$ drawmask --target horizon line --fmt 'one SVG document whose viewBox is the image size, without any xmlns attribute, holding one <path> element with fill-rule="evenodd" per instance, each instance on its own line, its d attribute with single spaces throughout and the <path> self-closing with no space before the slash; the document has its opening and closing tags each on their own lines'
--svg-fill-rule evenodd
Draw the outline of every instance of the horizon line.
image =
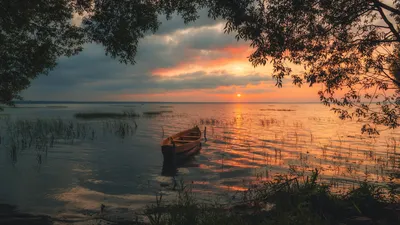
<svg viewBox="0 0 400 225">
<path fill-rule="evenodd" d="M 165 103 L 174 104 L 190 103 L 199 104 L 226 104 L 247 103 L 265 103 L 263 104 L 270 103 L 275 103 L 273 104 L 280 103 L 295 104 L 314 103 L 322 103 L 318 101 L 301 101 L 297 102 L 275 101 L 266 102 L 258 101 L 252 101 L 240 102 L 242 101 L 236 102 L 224 102 L 208 101 L 210 102 L 204 101 L 169 101 L 171 102 L 165 101 L 77 101 L 69 100 L 65 101 L 65 100 L 60 101 L 54 100 L 49 101 L 47 100 L 17 100 L 19 101 L 14 101 L 15 103 L 26 104 L 50 103 L 54 103 L 52 104 L 59 103 L 148 103 L 152 104 L 156 103 L 161 104 L 167 104 Z"/>
</svg>

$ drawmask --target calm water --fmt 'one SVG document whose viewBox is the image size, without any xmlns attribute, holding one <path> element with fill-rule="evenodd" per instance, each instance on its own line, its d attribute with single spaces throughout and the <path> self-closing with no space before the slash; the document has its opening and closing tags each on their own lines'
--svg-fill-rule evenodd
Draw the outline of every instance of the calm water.
<svg viewBox="0 0 400 225">
<path fill-rule="evenodd" d="M 135 132 L 122 139 L 114 135 L 102 132 L 103 121 L 98 120 L 86 122 L 97 130 L 93 140 L 75 140 L 73 144 L 60 141 L 50 148 L 39 166 L 35 150 L 18 151 L 18 160 L 14 164 L 5 140 L 7 136 L 5 132 L 6 120 L 2 122 L 2 132 L 3 142 L 0 149 L 0 203 L 14 204 L 29 212 L 44 213 L 57 216 L 80 215 L 99 209 L 100 204 L 104 203 L 109 211 L 118 212 L 128 212 L 155 200 L 155 192 L 162 190 L 167 194 L 171 193 L 172 177 L 161 176 L 163 160 L 159 143 L 165 137 L 197 124 L 203 129 L 207 125 L 207 141 L 199 155 L 179 169 L 176 180 L 182 179 L 193 183 L 195 192 L 205 195 L 222 195 L 231 192 L 245 190 L 252 184 L 262 179 L 271 179 L 275 173 L 286 173 L 290 170 L 299 172 L 318 167 L 327 181 L 341 184 L 366 179 L 376 182 L 388 182 L 388 174 L 399 167 L 399 151 L 396 144 L 400 142 L 400 130 L 383 131 L 379 137 L 371 138 L 360 134 L 361 124 L 339 120 L 328 108 L 318 104 L 146 104 L 64 104 L 59 108 L 46 105 L 20 105 L 27 108 L 7 109 L 1 114 L 11 120 L 61 118 L 67 120 L 75 120 L 73 116 L 75 112 L 120 112 L 126 110 L 134 110 L 138 113 L 155 110 L 170 110 L 174 111 L 155 118 L 136 118 L 138 127 Z"/>
</svg>

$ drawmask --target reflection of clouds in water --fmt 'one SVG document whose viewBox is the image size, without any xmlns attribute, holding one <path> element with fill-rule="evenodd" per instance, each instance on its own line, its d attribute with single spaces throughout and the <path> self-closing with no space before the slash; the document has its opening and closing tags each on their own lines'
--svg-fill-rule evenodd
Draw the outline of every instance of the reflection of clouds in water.
<svg viewBox="0 0 400 225">
<path fill-rule="evenodd" d="M 132 214 L 132 211 L 140 209 L 145 204 L 155 201 L 155 195 L 118 195 L 104 194 L 104 193 L 88 189 L 80 186 L 76 186 L 61 193 L 54 196 L 56 200 L 64 202 L 65 206 L 63 211 L 57 216 L 61 217 L 65 216 L 65 213 L 70 216 L 74 211 L 76 216 L 82 215 L 86 211 L 90 214 L 94 214 L 99 213 L 101 204 L 105 204 L 106 208 L 105 212 L 109 214 L 116 215 L 124 211 L 132 210 L 128 213 Z"/>
<path fill-rule="evenodd" d="M 163 130 L 166 137 L 197 124 L 203 130 L 206 125 L 208 142 L 203 144 L 201 152 L 193 161 L 180 168 L 176 179 L 177 183 L 181 179 L 192 184 L 196 193 L 207 195 L 218 195 L 233 191 L 243 190 L 253 183 L 262 180 L 271 180 L 276 173 L 287 173 L 290 168 L 300 171 L 318 168 L 322 173 L 321 177 L 338 181 L 362 180 L 366 177 L 371 180 L 382 181 L 387 180 L 387 171 L 392 169 L 395 143 L 400 143 L 400 135 L 398 131 L 383 132 L 381 136 L 373 139 L 360 135 L 360 125 L 350 121 L 340 121 L 326 108 L 320 105 L 308 104 L 299 105 L 229 104 L 173 104 L 173 115 L 184 114 L 188 116 L 144 118 L 137 119 L 138 129 L 136 133 L 123 140 L 105 135 L 100 131 L 96 133 L 97 138 L 93 141 L 72 145 L 58 145 L 49 151 L 47 160 L 42 166 L 40 172 L 32 171 L 21 163 L 29 160 L 23 156 L 16 166 L 21 177 L 11 177 L 13 166 L 8 166 L 0 173 L 12 178 L 14 182 L 9 182 L 7 189 L 15 192 L 6 200 L 14 199 L 17 204 L 31 204 L 36 207 L 38 200 L 49 208 L 60 205 L 62 213 L 79 213 L 83 210 L 98 211 L 102 202 L 112 211 L 140 207 L 155 200 L 155 192 L 162 190 L 172 196 L 171 189 L 173 185 L 172 178 L 161 176 L 163 162 L 159 144 L 162 139 Z M 34 116 L 62 115 L 72 117 L 75 111 L 120 111 L 116 107 L 101 105 L 83 105 L 68 105 L 68 109 L 52 110 L 40 108 L 30 112 L 20 110 L 17 115 L 21 118 Z M 159 104 L 137 105 L 138 112 L 160 110 Z M 260 111 L 265 108 L 272 109 L 289 109 L 296 108 L 296 111 Z M 61 203 L 50 202 L 43 195 L 53 197 Z M 32 186 L 29 192 L 20 187 Z M 40 184 L 39 188 L 33 188 L 35 184 Z M 36 161 L 30 159 L 29 165 Z M 6 163 L 5 157 L 0 159 Z M 22 201 L 21 196 L 28 200 Z"/>
</svg>

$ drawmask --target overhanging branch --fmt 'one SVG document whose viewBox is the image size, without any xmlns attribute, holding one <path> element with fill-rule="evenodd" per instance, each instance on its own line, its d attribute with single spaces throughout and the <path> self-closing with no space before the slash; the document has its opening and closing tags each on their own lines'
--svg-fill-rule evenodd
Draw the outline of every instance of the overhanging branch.
<svg viewBox="0 0 400 225">
<path fill-rule="evenodd" d="M 371 1 L 375 3 L 374 4 L 391 12 L 400 16 L 400 10 L 399 10 L 388 5 L 383 3 L 378 0 L 373 0 Z"/>
<path fill-rule="evenodd" d="M 394 36 L 396 37 L 397 41 L 399 41 L 400 43 L 400 35 L 399 33 L 394 26 L 389 20 L 383 11 L 381 6 L 377 3 L 375 3 L 375 5 L 382 18 L 389 27 Z M 375 1 L 378 2 L 380 1 Z"/>
</svg>

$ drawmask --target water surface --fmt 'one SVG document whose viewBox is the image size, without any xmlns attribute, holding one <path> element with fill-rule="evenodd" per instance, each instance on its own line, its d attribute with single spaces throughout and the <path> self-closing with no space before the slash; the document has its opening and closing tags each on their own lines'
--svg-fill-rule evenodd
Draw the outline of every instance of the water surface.
<svg viewBox="0 0 400 225">
<path fill-rule="evenodd" d="M 167 194 L 172 192 L 173 178 L 162 175 L 163 158 L 160 149 L 160 141 L 167 136 L 196 125 L 203 129 L 207 126 L 207 139 L 200 154 L 178 169 L 175 179 L 193 183 L 194 191 L 206 196 L 223 196 L 227 193 L 244 190 L 258 181 L 272 179 L 274 174 L 291 172 L 298 173 L 317 168 L 323 173 L 321 178 L 333 183 L 344 184 L 362 180 L 383 183 L 389 181 L 389 174 L 399 168 L 399 157 L 397 145 L 400 140 L 399 130 L 390 130 L 382 132 L 380 136 L 372 138 L 360 133 L 361 123 L 340 120 L 326 107 L 316 104 L 176 104 L 107 103 L 101 104 L 26 104 L 16 108 L 7 108 L 2 114 L 2 135 L 3 141 L 0 151 L 0 175 L 2 182 L 0 190 L 0 202 L 17 205 L 21 210 L 58 216 L 79 215 L 98 210 L 103 202 L 108 209 L 117 212 L 129 212 L 153 201 L 155 193 L 162 190 Z M 72 143 L 57 142 L 43 157 L 39 166 L 35 149 L 19 150 L 17 160 L 13 160 L 6 142 L 6 120 L 62 119 L 68 121 L 76 121 L 73 116 L 76 112 L 121 112 L 126 110 L 138 112 L 165 110 L 174 112 L 151 118 L 127 119 L 127 123 L 137 122 L 137 130 L 123 138 L 104 132 L 104 120 L 78 121 L 90 124 L 96 131 L 93 139 L 76 140 Z"/>
</svg>

